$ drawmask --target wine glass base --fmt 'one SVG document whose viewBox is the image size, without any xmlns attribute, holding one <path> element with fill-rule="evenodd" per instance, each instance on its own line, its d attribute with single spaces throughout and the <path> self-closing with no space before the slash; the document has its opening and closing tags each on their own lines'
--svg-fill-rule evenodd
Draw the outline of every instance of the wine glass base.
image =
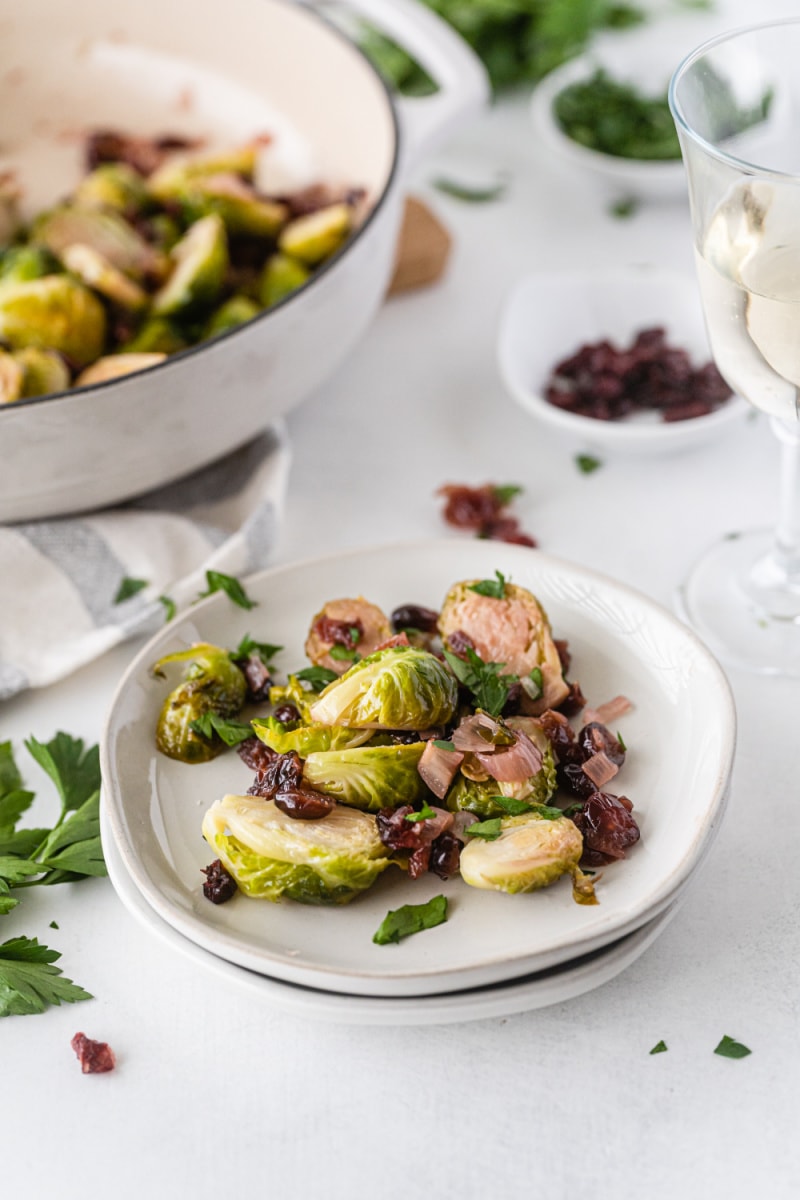
<svg viewBox="0 0 800 1200">
<path fill-rule="evenodd" d="M 774 529 L 731 535 L 715 545 L 698 560 L 679 589 L 676 605 L 680 614 L 722 663 L 760 674 L 800 677 L 800 592 L 784 587 L 771 565 L 771 554 L 774 544 Z"/>
</svg>

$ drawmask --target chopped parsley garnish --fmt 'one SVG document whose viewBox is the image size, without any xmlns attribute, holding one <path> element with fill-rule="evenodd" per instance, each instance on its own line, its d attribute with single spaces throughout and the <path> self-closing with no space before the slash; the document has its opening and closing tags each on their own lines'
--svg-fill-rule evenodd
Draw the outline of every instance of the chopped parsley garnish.
<svg viewBox="0 0 800 1200">
<path fill-rule="evenodd" d="M 609 214 L 616 219 L 626 219 L 631 217 L 639 210 L 639 204 L 638 200 L 632 197 L 628 197 L 619 200 L 612 204 L 609 209 Z"/>
<path fill-rule="evenodd" d="M 59 926 L 57 922 L 54 920 L 49 923 L 49 927 L 53 929 L 58 930 Z"/>
<path fill-rule="evenodd" d="M 443 750 L 452 752 L 455 751 L 455 746 L 452 741 L 441 739 L 434 739 L 432 744 L 436 747 Z"/>
<path fill-rule="evenodd" d="M 514 498 L 522 493 L 524 489 L 519 485 L 494 485 L 493 488 L 494 495 L 498 503 L 503 507 L 511 503 Z"/>
<path fill-rule="evenodd" d="M 330 683 L 339 678 L 336 672 L 328 668 L 320 666 L 312 666 L 296 672 L 295 677 L 302 682 L 310 684 L 311 688 L 314 692 L 319 693 Z"/>
<path fill-rule="evenodd" d="M 476 593 L 482 596 L 501 599 L 505 597 L 506 580 L 500 571 L 495 571 L 496 580 L 483 580 L 475 584 L 469 586 L 468 590 Z"/>
<path fill-rule="evenodd" d="M 446 660 L 459 681 L 472 692 L 477 706 L 493 717 L 499 716 L 507 700 L 510 687 L 517 682 L 517 676 L 508 674 L 500 674 L 505 663 L 485 663 L 473 649 L 467 648 L 465 661 L 447 650 L 443 651 Z"/>
<path fill-rule="evenodd" d="M 174 618 L 177 611 L 177 607 L 175 601 L 170 597 L 166 595 L 160 595 L 158 599 L 165 609 L 165 621 L 168 622 Z"/>
<path fill-rule="evenodd" d="M 558 807 L 535 803 L 508 796 L 498 794 L 492 797 L 492 801 L 510 815 L 514 816 L 530 813 L 546 820 L 554 820 L 564 816 L 563 811 Z"/>
<path fill-rule="evenodd" d="M 597 470 L 603 465 L 601 460 L 589 454 L 579 454 L 575 456 L 575 462 L 579 470 L 584 474 L 590 474 Z"/>
<path fill-rule="evenodd" d="M 334 644 L 328 652 L 331 659 L 335 661 L 347 661 L 352 663 L 359 661 L 360 657 L 354 648 L 345 646 L 340 644 Z"/>
<path fill-rule="evenodd" d="M 412 905 L 405 905 L 396 910 L 390 910 L 373 937 L 373 942 L 380 945 L 397 943 L 403 938 L 434 927 L 447 920 L 448 901 L 444 895 L 437 895 L 424 904 Z"/>
<path fill-rule="evenodd" d="M 751 1050 L 745 1045 L 726 1035 L 725 1034 L 715 1048 L 714 1053 L 721 1056 L 733 1059 L 741 1059 L 751 1054 Z"/>
<path fill-rule="evenodd" d="M 122 603 L 144 589 L 148 586 L 149 581 L 125 576 L 121 581 L 113 602 L 115 605 Z"/>
<path fill-rule="evenodd" d="M 211 741 L 215 734 L 229 747 L 236 746 L 254 735 L 251 724 L 223 718 L 217 713 L 209 711 L 190 723 L 189 728 L 195 733 Z"/>
<path fill-rule="evenodd" d="M 503 819 L 498 817 L 483 821 L 474 823 L 466 827 L 465 831 L 468 836 L 481 838 L 485 840 L 494 840 L 500 837 L 502 830 L 501 823 Z"/>
<path fill-rule="evenodd" d="M 664 1040 L 660 1040 L 649 1052 L 650 1055 L 653 1055 L 665 1052 L 669 1049 L 668 1048 Z"/>
<path fill-rule="evenodd" d="M 617 730 L 616 737 L 619 745 L 623 752 L 627 752 L 627 747 L 623 739 L 621 734 Z"/>
<path fill-rule="evenodd" d="M 496 183 L 484 186 L 472 186 L 461 183 L 448 178 L 438 177 L 432 181 L 432 186 L 442 193 L 467 203 L 487 203 L 495 201 L 501 198 L 507 190 L 508 182 L 506 178 L 499 179 Z"/>
<path fill-rule="evenodd" d="M 229 655 L 233 662 L 247 658 L 254 653 L 266 664 L 278 653 L 282 650 L 282 646 L 259 642 L 255 640 L 247 633 L 242 639 L 239 644 Z"/>
<path fill-rule="evenodd" d="M 206 572 L 207 590 L 199 594 L 199 599 L 209 596 L 219 591 L 223 591 L 233 603 L 246 610 L 250 610 L 256 607 L 256 602 L 250 599 L 240 581 L 232 576 L 219 572 L 208 570 Z"/>
<path fill-rule="evenodd" d="M 437 817 L 434 809 L 425 801 L 421 810 L 411 813 L 405 815 L 405 820 L 411 822 L 417 822 Z"/>
</svg>

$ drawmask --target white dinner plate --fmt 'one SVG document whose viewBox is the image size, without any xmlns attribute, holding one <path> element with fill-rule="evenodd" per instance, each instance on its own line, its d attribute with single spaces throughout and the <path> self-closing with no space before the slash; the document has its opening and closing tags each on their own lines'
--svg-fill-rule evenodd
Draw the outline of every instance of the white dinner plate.
<svg viewBox="0 0 800 1200">
<path fill-rule="evenodd" d="M 704 856 L 723 813 L 735 742 L 735 713 L 726 677 L 698 639 L 668 612 L 640 594 L 595 573 L 523 547 L 475 539 L 454 539 L 369 549 L 266 571 L 247 580 L 247 592 L 258 606 L 247 613 L 218 592 L 166 626 L 133 661 L 115 696 L 102 742 L 102 764 L 109 829 L 132 881 L 160 917 L 190 940 L 222 958 L 274 978 L 318 988 L 363 995 L 404 996 L 453 991 L 512 979 L 565 962 L 621 938 L 665 910 Z M 574 904 L 568 879 L 534 894 L 511 896 L 470 888 L 457 878 L 443 883 L 431 874 L 412 884 L 399 870 L 386 870 L 371 890 L 345 907 L 319 908 L 252 900 L 241 894 L 217 907 L 203 898 L 201 868 L 214 858 L 200 833 L 203 812 L 223 793 L 245 793 L 253 775 L 232 751 L 207 764 L 188 766 L 159 755 L 153 742 L 158 712 L 173 683 L 152 678 L 149 667 L 159 657 L 203 640 L 233 648 L 245 634 L 285 647 L 275 661 L 279 672 L 298 669 L 309 621 L 327 599 L 361 594 L 390 611 L 399 604 L 415 603 L 438 609 L 452 582 L 493 577 L 495 570 L 537 594 L 548 610 L 556 637 L 568 639 L 573 658 L 571 671 L 592 706 L 624 693 L 635 707 L 617 723 L 630 752 L 618 782 L 635 806 L 643 837 L 625 860 L 604 870 L 595 907 Z M 371 938 L 388 910 L 428 899 L 440 891 L 450 898 L 448 922 L 395 945 L 375 946 Z"/>
<path fill-rule="evenodd" d="M 300 1018 L 359 1025 L 422 1026 L 503 1017 L 569 1001 L 610 981 L 637 960 L 654 942 L 679 909 L 683 894 L 658 916 L 631 933 L 605 947 L 582 956 L 574 961 L 514 980 L 458 992 L 412 997 L 355 996 L 288 983 L 242 968 L 203 949 L 162 920 L 142 896 L 126 870 L 113 839 L 109 836 L 104 809 L 100 816 L 105 856 L 112 884 L 127 910 L 149 931 L 200 968 L 214 972 L 235 987 L 245 988 L 268 1004 Z"/>
</svg>

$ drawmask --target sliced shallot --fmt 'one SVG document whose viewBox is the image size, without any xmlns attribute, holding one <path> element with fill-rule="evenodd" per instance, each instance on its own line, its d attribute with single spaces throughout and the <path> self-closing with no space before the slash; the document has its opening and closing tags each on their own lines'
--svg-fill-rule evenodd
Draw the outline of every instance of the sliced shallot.
<svg viewBox="0 0 800 1200">
<path fill-rule="evenodd" d="M 619 768 L 603 751 L 599 751 L 588 758 L 581 764 L 583 772 L 591 781 L 599 791 L 604 785 L 618 773 Z"/>
<path fill-rule="evenodd" d="M 432 739 L 426 743 L 425 748 L 418 764 L 418 772 L 425 783 L 439 800 L 444 798 L 465 755 L 458 751 L 445 750 L 437 746 Z"/>
<path fill-rule="evenodd" d="M 595 722 L 607 724 L 630 711 L 633 707 L 632 702 L 622 694 L 594 708 L 587 707 L 582 714 L 582 720 L 584 724 Z"/>
</svg>

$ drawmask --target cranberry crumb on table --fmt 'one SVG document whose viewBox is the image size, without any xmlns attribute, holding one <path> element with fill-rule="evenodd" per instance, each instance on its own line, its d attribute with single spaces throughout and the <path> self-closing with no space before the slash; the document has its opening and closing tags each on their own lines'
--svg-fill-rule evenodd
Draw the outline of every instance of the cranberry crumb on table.
<svg viewBox="0 0 800 1200">
<path fill-rule="evenodd" d="M 650 328 L 639 332 L 628 348 L 619 348 L 607 340 L 585 344 L 555 367 L 545 390 L 546 399 L 554 406 L 577 415 L 605 421 L 619 420 L 637 413 L 658 411 L 666 423 L 709 415 L 733 394 L 713 363 L 694 368 L 686 350 L 669 345 L 663 328 Z"/>
<path fill-rule="evenodd" d="M 107 1043 L 90 1039 L 82 1032 L 77 1032 L 71 1040 L 71 1046 L 79 1060 L 82 1072 L 86 1074 L 108 1072 L 114 1069 L 116 1064 L 115 1056 L 111 1048 Z"/>
<path fill-rule="evenodd" d="M 331 599 L 313 616 L 304 647 L 309 664 L 273 684 L 273 658 L 282 648 L 246 638 L 247 655 L 202 643 L 156 662 L 153 672 L 160 677 L 168 663 L 182 663 L 187 675 L 164 699 L 156 735 L 158 747 L 185 764 L 207 761 L 234 745 L 255 776 L 247 792 L 216 799 L 205 813 L 201 830 L 215 857 L 202 871 L 204 896 L 219 905 L 237 894 L 312 904 L 344 904 L 370 888 L 387 868 L 400 868 L 411 882 L 430 872 L 444 880 L 458 874 L 468 886 L 514 894 L 537 891 L 569 875 L 576 903 L 597 903 L 590 869 L 620 860 L 640 836 L 629 798 L 605 790 L 624 764 L 627 747 L 604 723 L 624 717 L 632 704 L 622 695 L 590 709 L 578 683 L 566 678 L 572 664 L 567 642 L 554 639 L 546 613 L 533 593 L 495 572 L 495 578 L 462 581 L 451 586 L 438 611 L 413 603 L 399 605 L 389 616 L 363 597 Z M 434 914 L 414 913 L 412 933 L 447 919 L 440 902 Z M 262 704 L 268 694 L 269 709 L 243 720 L 248 705 Z M 577 730 L 569 721 L 582 712 Z"/>
<path fill-rule="evenodd" d="M 507 512 L 508 505 L 523 489 L 517 485 L 501 485 L 487 484 L 477 487 L 460 484 L 445 484 L 437 493 L 445 498 L 444 521 L 454 527 L 473 531 L 481 538 L 535 547 L 538 542 L 520 528 L 518 518 Z"/>
</svg>

